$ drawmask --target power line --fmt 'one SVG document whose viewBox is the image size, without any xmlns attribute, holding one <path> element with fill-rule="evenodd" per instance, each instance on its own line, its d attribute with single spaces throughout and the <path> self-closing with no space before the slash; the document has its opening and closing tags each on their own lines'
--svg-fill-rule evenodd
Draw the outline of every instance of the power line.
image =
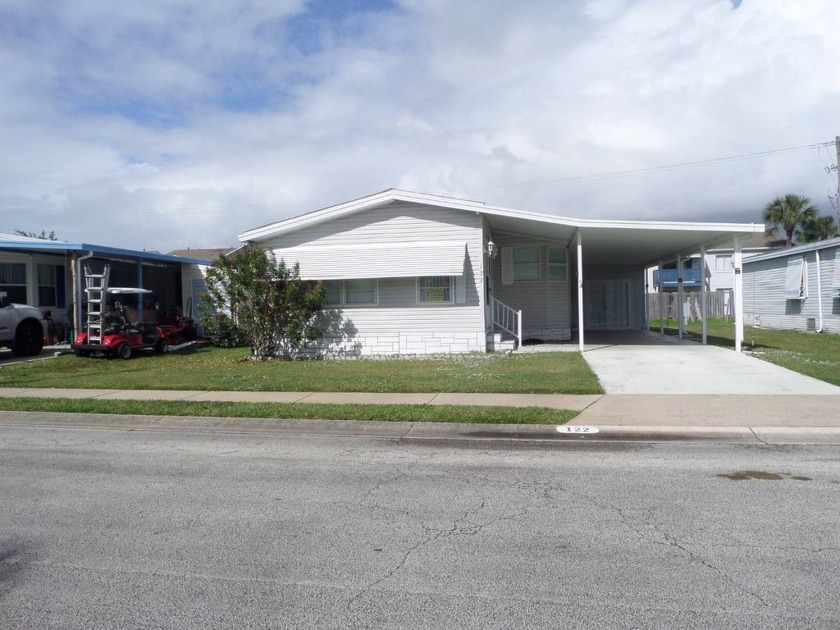
<svg viewBox="0 0 840 630">
<path fill-rule="evenodd" d="M 825 142 L 763 151 L 638 169 L 597 173 L 561 178 L 556 178 L 460 189 L 459 192 L 470 194 L 476 193 L 507 190 L 521 190 L 549 186 L 562 186 L 580 183 L 585 183 L 672 171 L 780 155 L 834 146 L 835 141 Z M 267 210 L 279 211 L 284 210 L 309 211 L 323 207 L 331 202 L 327 200 L 311 200 L 304 201 L 287 201 L 275 203 L 251 204 L 228 206 L 195 206 L 179 208 L 129 208 L 129 212 L 171 212 L 181 214 L 251 213 Z M 104 209 L 90 210 L 90 214 L 125 212 L 125 209 Z"/>
<path fill-rule="evenodd" d="M 819 143 L 723 157 L 638 169 L 619 171 L 613 171 L 563 178 L 539 180 L 534 181 L 464 189 L 468 192 L 477 192 L 510 189 L 525 189 L 535 187 L 583 183 L 670 171 L 765 157 L 815 149 L 834 145 L 834 141 Z"/>
</svg>

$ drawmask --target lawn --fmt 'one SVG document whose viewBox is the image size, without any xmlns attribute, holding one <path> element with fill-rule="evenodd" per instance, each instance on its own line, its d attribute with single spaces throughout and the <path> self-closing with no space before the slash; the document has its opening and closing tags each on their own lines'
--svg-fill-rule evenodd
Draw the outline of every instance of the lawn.
<svg viewBox="0 0 840 630">
<path fill-rule="evenodd" d="M 803 374 L 840 386 L 840 335 L 808 333 L 799 331 L 777 330 L 752 327 L 745 327 L 743 349 L 751 355 Z M 734 348 L 734 321 L 722 319 L 709 319 L 707 327 L 708 343 L 725 347 Z M 702 332 L 702 323 L 694 320 L 688 327 L 688 338 L 700 340 Z M 673 320 L 666 320 L 666 334 L 677 334 L 677 323 Z M 659 320 L 650 320 L 650 330 L 659 331 Z"/>
<path fill-rule="evenodd" d="M 217 417 L 230 418 L 279 418 L 372 421 L 502 424 L 564 424 L 577 415 L 579 411 L 538 407 L 520 407 L 516 408 L 495 406 L 350 404 L 215 402 L 171 401 L 137 401 L 115 400 L 20 398 L 0 398 L 0 409 L 7 411 L 18 411 L 113 414 Z"/>
<path fill-rule="evenodd" d="M 141 356 L 128 360 L 76 357 L 68 354 L 54 359 L 4 366 L 0 370 L 0 387 L 23 387 L 231 391 L 368 392 L 554 393 L 571 394 L 593 394 L 604 393 L 596 377 L 578 352 L 446 355 L 423 359 L 373 359 L 252 362 L 244 360 L 248 350 L 211 348 L 191 352 Z"/>
</svg>

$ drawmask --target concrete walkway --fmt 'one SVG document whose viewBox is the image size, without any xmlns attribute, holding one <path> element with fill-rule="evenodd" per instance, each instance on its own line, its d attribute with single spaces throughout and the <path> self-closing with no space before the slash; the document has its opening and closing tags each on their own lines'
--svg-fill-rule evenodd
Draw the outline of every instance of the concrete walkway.
<svg viewBox="0 0 840 630">
<path fill-rule="evenodd" d="M 672 430 L 682 427 L 687 430 L 737 428 L 835 429 L 840 438 L 840 398 L 834 395 L 609 395 L 472 394 L 466 393 L 355 393 L 267 392 L 140 390 L 49 389 L 41 388 L 1 388 L 0 397 L 64 398 L 110 400 L 158 400 L 203 402 L 210 401 L 298 403 L 445 405 L 510 406 L 513 419 L 517 408 L 533 406 L 581 411 L 573 424 L 634 429 L 656 427 Z"/>
</svg>

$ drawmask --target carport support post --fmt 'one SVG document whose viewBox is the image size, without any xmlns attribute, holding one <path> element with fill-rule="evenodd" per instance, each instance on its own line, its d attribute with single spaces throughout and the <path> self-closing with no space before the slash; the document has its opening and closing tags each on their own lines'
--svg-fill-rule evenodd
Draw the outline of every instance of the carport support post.
<svg viewBox="0 0 840 630">
<path fill-rule="evenodd" d="M 678 321 L 678 337 L 682 340 L 684 333 L 684 286 L 683 281 L 684 269 L 683 256 L 679 255 L 677 258 L 677 273 L 678 295 L 677 313 Z"/>
<path fill-rule="evenodd" d="M 741 239 L 735 236 L 733 253 L 734 279 L 735 322 L 735 346 L 736 352 L 741 352 L 744 335 L 743 324 L 743 287 Z"/>
<path fill-rule="evenodd" d="M 701 246 L 700 254 L 701 264 L 701 308 L 702 330 L 702 344 L 707 345 L 707 284 L 706 257 L 705 246 Z"/>
<path fill-rule="evenodd" d="M 144 320 L 144 296 L 142 292 L 138 296 L 138 321 L 142 323 Z M 137 262 L 138 286 L 140 288 L 144 288 L 143 283 L 143 271 L 142 262 L 139 258 Z"/>
<path fill-rule="evenodd" d="M 581 230 L 579 228 L 576 235 L 577 245 L 577 264 L 578 286 L 578 323 L 579 351 L 584 353 L 584 304 L 583 281 L 583 251 Z"/>
<path fill-rule="evenodd" d="M 658 264 L 658 271 L 657 276 L 658 280 L 657 285 L 659 307 L 660 335 L 664 335 L 665 331 L 664 312 L 664 304 L 663 281 L 663 262 L 660 260 Z"/>
</svg>

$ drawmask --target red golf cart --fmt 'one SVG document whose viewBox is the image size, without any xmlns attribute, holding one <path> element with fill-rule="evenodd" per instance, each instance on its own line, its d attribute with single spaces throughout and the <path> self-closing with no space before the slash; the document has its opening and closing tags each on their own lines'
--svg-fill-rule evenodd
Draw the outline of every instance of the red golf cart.
<svg viewBox="0 0 840 630">
<path fill-rule="evenodd" d="M 88 314 L 86 329 L 75 338 L 72 348 L 76 356 L 85 357 L 95 353 L 128 360 L 137 350 L 150 350 L 158 354 L 193 344 L 197 339 L 196 330 L 191 319 L 185 319 L 176 313 L 160 322 L 153 308 L 144 309 L 144 305 L 154 307 L 154 302 L 151 291 L 138 288 L 110 287 L 105 290 L 106 303 L 101 315 L 97 312 Z"/>
</svg>

